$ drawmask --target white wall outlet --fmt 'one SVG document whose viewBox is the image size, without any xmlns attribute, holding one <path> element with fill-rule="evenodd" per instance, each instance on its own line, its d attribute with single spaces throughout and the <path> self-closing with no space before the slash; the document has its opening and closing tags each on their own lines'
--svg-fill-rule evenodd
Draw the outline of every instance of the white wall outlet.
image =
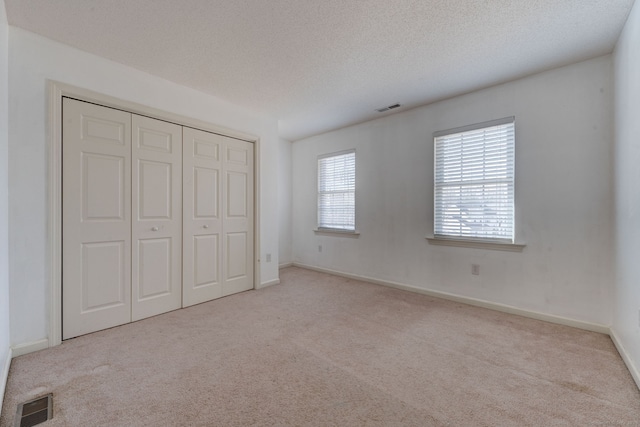
<svg viewBox="0 0 640 427">
<path fill-rule="evenodd" d="M 471 269 L 471 274 L 474 275 L 479 275 L 480 273 L 480 266 L 477 264 L 472 264 Z"/>
<path fill-rule="evenodd" d="M 318 252 L 322 252 L 322 245 L 318 245 Z"/>
<path fill-rule="evenodd" d="M 266 262 L 271 262 L 271 255 L 272 254 L 268 253 L 266 255 Z"/>
</svg>

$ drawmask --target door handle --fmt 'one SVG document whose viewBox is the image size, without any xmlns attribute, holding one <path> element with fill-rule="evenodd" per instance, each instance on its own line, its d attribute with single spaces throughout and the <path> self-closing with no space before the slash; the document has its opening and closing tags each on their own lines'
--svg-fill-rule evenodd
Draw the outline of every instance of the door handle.
<svg viewBox="0 0 640 427">
<path fill-rule="evenodd" d="M 209 227 L 209 225 L 203 225 L 204 230 L 205 229 L 208 229 Z"/>
<path fill-rule="evenodd" d="M 157 227 L 152 227 L 152 229 L 150 230 L 154 231 L 154 232 L 159 230 L 159 228 Z"/>
</svg>

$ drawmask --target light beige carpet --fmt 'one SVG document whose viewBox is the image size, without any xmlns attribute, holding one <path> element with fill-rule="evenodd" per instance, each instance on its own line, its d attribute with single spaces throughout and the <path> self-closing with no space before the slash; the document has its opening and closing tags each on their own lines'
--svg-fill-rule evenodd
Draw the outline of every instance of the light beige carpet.
<svg viewBox="0 0 640 427">
<path fill-rule="evenodd" d="M 282 284 L 261 290 L 247 292 L 64 342 L 61 346 L 16 358 L 12 362 L 0 425 L 11 426 L 18 403 L 49 392 L 54 394 L 54 418 L 43 426 L 562 426 L 640 426 L 640 394 L 608 336 L 290 267 L 281 271 Z"/>
</svg>

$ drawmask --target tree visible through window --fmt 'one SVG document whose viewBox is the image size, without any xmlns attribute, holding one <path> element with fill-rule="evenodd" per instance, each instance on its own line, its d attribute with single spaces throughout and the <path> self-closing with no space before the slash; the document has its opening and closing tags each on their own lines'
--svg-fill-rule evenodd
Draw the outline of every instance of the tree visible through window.
<svg viewBox="0 0 640 427">
<path fill-rule="evenodd" d="M 346 231 L 355 231 L 355 150 L 340 152 L 318 157 L 318 228 Z"/>
<path fill-rule="evenodd" d="M 434 181 L 434 236 L 439 237 L 488 240 L 514 243 L 514 147 L 515 143 L 514 116 L 505 119 L 434 133 L 435 164 Z"/>
</svg>

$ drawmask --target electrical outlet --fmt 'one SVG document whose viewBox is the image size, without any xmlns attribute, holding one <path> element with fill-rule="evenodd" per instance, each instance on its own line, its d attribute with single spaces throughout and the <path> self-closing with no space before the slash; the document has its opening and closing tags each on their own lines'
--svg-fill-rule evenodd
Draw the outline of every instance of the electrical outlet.
<svg viewBox="0 0 640 427">
<path fill-rule="evenodd" d="M 322 245 L 318 245 L 318 252 L 322 252 Z"/>
<path fill-rule="evenodd" d="M 271 262 L 271 255 L 272 254 L 268 253 L 266 255 L 266 262 Z"/>
<path fill-rule="evenodd" d="M 473 275 L 479 275 L 480 273 L 480 266 L 477 264 L 472 264 L 471 273 Z"/>
</svg>

